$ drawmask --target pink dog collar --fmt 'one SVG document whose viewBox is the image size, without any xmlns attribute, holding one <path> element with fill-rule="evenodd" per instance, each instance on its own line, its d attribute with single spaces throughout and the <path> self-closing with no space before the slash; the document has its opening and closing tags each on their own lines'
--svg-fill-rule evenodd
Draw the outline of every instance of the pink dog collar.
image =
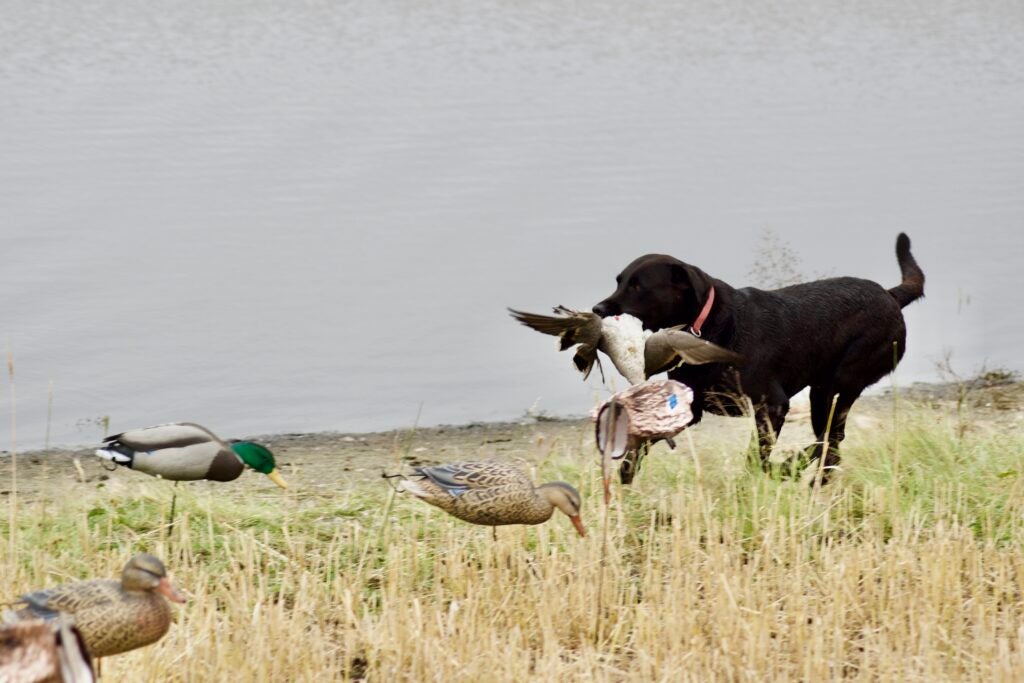
<svg viewBox="0 0 1024 683">
<path fill-rule="evenodd" d="M 715 291 L 714 286 L 711 286 L 706 303 L 705 304 L 699 315 L 691 325 L 691 332 L 696 336 L 700 337 L 702 326 L 708 317 L 715 299 Z"/>
</svg>

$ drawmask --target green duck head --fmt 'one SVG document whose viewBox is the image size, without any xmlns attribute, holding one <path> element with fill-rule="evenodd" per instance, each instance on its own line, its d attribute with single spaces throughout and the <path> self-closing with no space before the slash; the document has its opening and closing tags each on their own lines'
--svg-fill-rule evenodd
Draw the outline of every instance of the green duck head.
<svg viewBox="0 0 1024 683">
<path fill-rule="evenodd" d="M 260 444 L 244 441 L 239 441 L 230 444 L 231 448 L 244 463 L 256 471 L 266 474 L 273 482 L 283 489 L 287 489 L 287 485 L 276 469 L 276 463 L 272 452 Z"/>
</svg>

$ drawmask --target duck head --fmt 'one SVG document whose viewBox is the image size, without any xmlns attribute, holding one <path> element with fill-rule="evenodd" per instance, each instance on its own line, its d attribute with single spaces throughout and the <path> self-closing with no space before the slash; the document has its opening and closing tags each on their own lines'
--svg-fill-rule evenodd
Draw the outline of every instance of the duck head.
<svg viewBox="0 0 1024 683">
<path fill-rule="evenodd" d="M 585 530 L 580 518 L 581 498 L 577 490 L 572 486 L 564 482 L 551 482 L 538 487 L 538 491 L 551 505 L 565 513 L 571 520 L 579 535 L 585 538 Z"/>
<path fill-rule="evenodd" d="M 175 590 L 167 576 L 166 570 L 162 562 L 154 556 L 146 553 L 141 553 L 131 558 L 122 571 L 122 587 L 129 591 L 152 591 L 163 594 L 169 601 L 181 603 L 186 602 L 185 598 Z"/>
<path fill-rule="evenodd" d="M 260 444 L 246 441 L 239 441 L 230 444 L 231 448 L 246 465 L 258 472 L 265 474 L 277 485 L 283 489 L 287 489 L 287 484 L 276 469 L 275 459 L 271 451 Z"/>
</svg>

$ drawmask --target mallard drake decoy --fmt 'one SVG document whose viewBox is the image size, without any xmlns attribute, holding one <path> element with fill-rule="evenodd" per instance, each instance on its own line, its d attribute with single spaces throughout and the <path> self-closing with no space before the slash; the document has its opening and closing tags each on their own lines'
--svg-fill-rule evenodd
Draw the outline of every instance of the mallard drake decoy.
<svg viewBox="0 0 1024 683">
<path fill-rule="evenodd" d="M 18 618 L 33 618 L 54 619 L 62 613 L 70 615 L 85 642 L 87 650 L 92 657 L 99 658 L 124 652 L 150 644 L 160 639 L 169 630 L 171 613 L 167 600 L 184 604 L 185 600 L 171 585 L 162 562 L 150 554 L 142 553 L 131 558 L 122 571 L 121 580 L 85 580 L 22 595 L 18 600 L 24 607 L 17 612 Z"/>
<path fill-rule="evenodd" d="M 606 505 L 610 499 L 610 474 L 613 461 L 623 459 L 619 474 L 624 484 L 630 483 L 649 444 L 663 439 L 675 448 L 672 438 L 690 424 L 693 418 L 692 410 L 693 392 L 689 387 L 675 380 L 651 380 L 617 393 L 593 411 L 592 417 L 595 421 L 595 436 L 598 449 L 602 456 L 602 471 Z"/>
<path fill-rule="evenodd" d="M 598 349 L 608 355 L 616 369 L 632 384 L 639 384 L 658 372 L 670 370 L 680 364 L 737 363 L 742 359 L 739 354 L 702 339 L 688 331 L 686 325 L 663 329 L 655 332 L 644 330 L 640 319 L 627 314 L 602 318 L 591 312 L 576 311 L 560 306 L 553 309 L 557 316 L 546 316 L 509 309 L 512 316 L 521 323 L 540 332 L 560 337 L 560 351 L 578 344 L 573 363 L 587 376 L 596 359 Z"/>
<path fill-rule="evenodd" d="M 567 483 L 558 481 L 536 486 L 522 470 L 509 464 L 480 461 L 470 461 L 433 466 L 417 467 L 414 471 L 418 478 L 405 478 L 401 485 L 402 489 L 462 520 L 475 524 L 493 526 L 516 524 L 539 524 L 549 520 L 556 507 L 569 517 L 581 537 L 586 535 L 580 516 L 581 499 L 577 490 Z"/>
<path fill-rule="evenodd" d="M 120 465 L 152 475 L 175 481 L 208 480 L 225 482 L 237 479 L 247 466 L 266 475 L 281 488 L 288 488 L 277 470 L 273 454 L 264 446 L 249 441 L 226 442 L 204 427 L 193 423 L 169 423 L 120 433 L 106 438 L 103 447 L 95 451 L 96 455 Z"/>
<path fill-rule="evenodd" d="M 73 625 L 73 620 L 63 615 L 58 619 L 50 621 L 35 619 L 22 620 L 0 625 L 0 681 L 7 683 L 94 683 L 95 677 L 90 657 L 79 632 Z"/>
</svg>

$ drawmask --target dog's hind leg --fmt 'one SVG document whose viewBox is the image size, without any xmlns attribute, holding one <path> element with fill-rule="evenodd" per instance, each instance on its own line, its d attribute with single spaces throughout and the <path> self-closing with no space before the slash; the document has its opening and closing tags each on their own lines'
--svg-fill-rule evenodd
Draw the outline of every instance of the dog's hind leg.
<svg viewBox="0 0 1024 683">
<path fill-rule="evenodd" d="M 816 441 L 819 445 L 824 442 L 826 426 L 833 399 L 837 393 L 830 387 L 815 387 L 811 386 L 809 398 L 811 415 L 811 422 Z"/>
<path fill-rule="evenodd" d="M 824 462 L 822 482 L 826 482 L 840 461 L 839 445 L 845 439 L 845 426 L 850 409 L 860 395 L 861 391 L 840 391 L 836 400 L 836 392 L 830 388 L 812 387 L 810 394 L 812 428 L 815 435 L 816 443 L 808 449 L 807 459 L 813 462 L 820 458 L 825 444 L 828 444 Z M 832 413 L 830 428 L 828 424 L 830 413 Z M 833 412 L 832 405 L 835 398 L 835 408 Z M 826 428 L 829 432 L 826 437 Z"/>
</svg>

